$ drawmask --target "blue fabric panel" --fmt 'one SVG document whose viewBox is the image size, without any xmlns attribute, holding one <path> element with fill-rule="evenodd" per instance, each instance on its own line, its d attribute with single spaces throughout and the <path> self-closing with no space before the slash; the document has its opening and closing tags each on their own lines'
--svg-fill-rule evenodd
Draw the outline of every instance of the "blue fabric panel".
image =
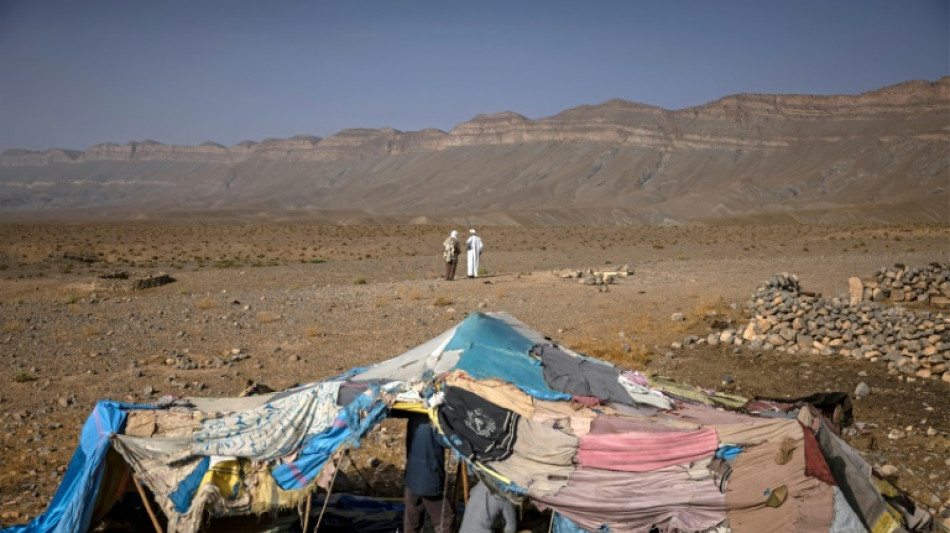
<svg viewBox="0 0 950 533">
<path fill-rule="evenodd" d="M 732 459 L 738 456 L 742 452 L 742 448 L 732 445 L 722 445 L 717 449 L 715 453 L 715 457 L 721 459 Z"/>
<path fill-rule="evenodd" d="M 525 392 L 537 398 L 548 400 L 569 400 L 572 396 L 552 389 L 545 383 L 541 362 L 527 355 L 534 344 L 501 320 L 490 317 L 481 313 L 474 313 L 461 323 L 446 347 L 446 350 L 461 350 L 462 354 L 455 367 L 478 379 L 497 378 L 513 384 Z"/>
<path fill-rule="evenodd" d="M 210 456 L 205 456 L 199 462 L 193 471 L 180 482 L 176 490 L 169 494 L 169 498 L 173 503 L 175 508 L 178 513 L 186 513 L 191 506 L 191 503 L 200 485 L 202 479 L 209 469 L 210 463 Z"/>
<path fill-rule="evenodd" d="M 379 423 L 385 417 L 387 405 L 379 400 L 377 387 L 372 396 L 361 395 L 351 402 L 340 414 L 335 421 L 333 426 L 315 437 L 300 451 L 299 458 L 295 461 L 277 466 L 271 471 L 271 475 L 283 490 L 293 490 L 305 487 L 318 475 L 332 455 L 343 443 L 349 441 L 354 447 L 358 447 L 360 438 Z M 360 421 L 360 411 L 368 412 Z"/>
<path fill-rule="evenodd" d="M 554 512 L 551 529 L 552 533 L 609 533 L 610 530 L 608 526 L 603 525 L 594 532 L 582 528 L 566 517 L 561 514 Z"/>
<path fill-rule="evenodd" d="M 83 426 L 80 439 L 80 444 L 71 460 L 60 486 L 45 512 L 26 525 L 16 526 L 1 530 L 6 533 L 83 533 L 89 529 L 92 513 L 102 479 L 105 457 L 110 447 L 110 436 L 120 431 L 126 420 L 125 409 L 144 409 L 152 407 L 141 405 L 133 405 L 109 401 L 102 401 L 97 404 Z"/>
</svg>

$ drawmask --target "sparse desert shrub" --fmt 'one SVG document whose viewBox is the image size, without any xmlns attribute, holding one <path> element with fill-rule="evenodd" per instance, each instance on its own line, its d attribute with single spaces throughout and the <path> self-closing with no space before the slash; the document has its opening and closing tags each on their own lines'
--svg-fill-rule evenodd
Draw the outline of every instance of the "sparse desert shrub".
<svg viewBox="0 0 950 533">
<path fill-rule="evenodd" d="M 664 249 L 664 245 L 659 243 L 653 243 L 652 246 L 653 249 Z"/>
<path fill-rule="evenodd" d="M 628 369 L 645 369 L 649 361 L 650 349 L 643 343 L 626 344 L 627 350 L 624 343 L 608 343 L 603 340 L 587 337 L 589 338 L 580 339 L 564 344 L 572 349 L 586 355 L 604 360 Z"/>
<path fill-rule="evenodd" d="M 203 310 L 207 310 L 215 308 L 219 305 L 212 300 L 208 299 L 201 299 L 196 302 L 196 308 Z"/>
<path fill-rule="evenodd" d="M 31 373 L 27 372 L 20 372 L 14 376 L 13 380 L 18 383 L 23 383 L 33 381 L 36 379 Z"/>
<path fill-rule="evenodd" d="M 363 285 L 367 284 L 367 280 L 362 277 L 358 277 L 353 280 L 353 285 Z"/>
<path fill-rule="evenodd" d="M 444 297 L 440 296 L 433 300 L 433 305 L 438 306 L 448 306 L 453 304 L 453 301 Z"/>
<path fill-rule="evenodd" d="M 67 294 L 62 296 L 61 303 L 65 305 L 69 305 L 74 304 L 80 300 L 80 297 L 76 294 Z"/>
</svg>

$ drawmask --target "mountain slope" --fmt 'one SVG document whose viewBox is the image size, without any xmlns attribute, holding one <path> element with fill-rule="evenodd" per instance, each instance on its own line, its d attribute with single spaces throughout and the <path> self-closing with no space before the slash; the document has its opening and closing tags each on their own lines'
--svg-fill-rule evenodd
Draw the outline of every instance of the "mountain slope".
<svg viewBox="0 0 950 533">
<path fill-rule="evenodd" d="M 676 223 L 691 221 L 781 217 L 801 221 L 947 221 L 950 208 L 950 77 L 934 82 L 913 81 L 858 95 L 734 95 L 697 107 L 674 111 L 618 100 L 569 109 L 535 121 L 511 112 L 477 116 L 447 132 L 352 129 L 324 138 L 306 136 L 242 143 L 228 148 L 210 141 L 197 146 L 172 146 L 150 141 L 96 145 L 84 152 L 55 149 L 43 152 L 7 151 L 0 158 L 0 213 L 119 216 L 128 212 L 231 210 L 341 212 L 367 220 L 461 219 L 499 223 L 583 224 Z"/>
</svg>

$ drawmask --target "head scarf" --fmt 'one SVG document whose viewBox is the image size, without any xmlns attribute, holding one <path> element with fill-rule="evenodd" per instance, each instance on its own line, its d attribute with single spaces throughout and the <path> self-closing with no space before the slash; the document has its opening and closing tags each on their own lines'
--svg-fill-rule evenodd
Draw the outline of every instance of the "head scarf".
<svg viewBox="0 0 950 533">
<path fill-rule="evenodd" d="M 459 237 L 458 236 L 458 232 L 456 230 L 452 230 L 450 234 L 450 237 L 455 238 Z"/>
</svg>

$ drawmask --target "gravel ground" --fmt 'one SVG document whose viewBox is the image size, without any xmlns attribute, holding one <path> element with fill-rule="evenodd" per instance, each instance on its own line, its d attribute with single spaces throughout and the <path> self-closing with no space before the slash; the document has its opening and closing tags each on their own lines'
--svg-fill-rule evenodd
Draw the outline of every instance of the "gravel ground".
<svg viewBox="0 0 950 533">
<path fill-rule="evenodd" d="M 950 230 L 945 227 L 856 227 L 536 228 L 483 228 L 485 276 L 442 281 L 438 251 L 446 227 L 401 227 L 215 226 L 211 228 L 122 226 L 0 226 L 0 297 L 0 356 L 6 364 L 0 388 L 0 525 L 22 523 L 46 509 L 77 443 L 79 428 L 98 399 L 144 403 L 163 395 L 229 396 L 238 394 L 253 380 L 277 389 L 333 376 L 347 369 L 390 358 L 438 334 L 474 312 L 508 312 L 531 327 L 585 353 L 672 377 L 682 382 L 752 396 L 791 397 L 826 391 L 852 391 L 863 380 L 873 393 L 854 402 L 855 417 L 866 429 L 848 439 L 874 466 L 894 465 L 898 484 L 936 512 L 950 503 L 950 385 L 932 380 L 911 381 L 889 373 L 883 363 L 704 346 L 675 351 L 669 346 L 687 335 L 707 335 L 715 323 L 745 324 L 743 306 L 758 284 L 778 272 L 797 273 L 805 289 L 829 295 L 845 294 L 849 276 L 869 277 L 877 268 L 899 262 L 911 265 L 950 259 Z M 104 274 L 166 270 L 175 282 L 139 291 L 114 290 Z M 627 264 L 634 272 L 603 289 L 561 277 L 569 269 L 613 270 Z M 384 451 L 399 432 L 392 429 L 355 461 L 373 461 L 375 472 L 397 473 L 401 465 Z M 684 322 L 670 321 L 672 313 L 684 313 Z M 887 438 L 894 428 L 904 435 L 898 439 Z"/>
</svg>

